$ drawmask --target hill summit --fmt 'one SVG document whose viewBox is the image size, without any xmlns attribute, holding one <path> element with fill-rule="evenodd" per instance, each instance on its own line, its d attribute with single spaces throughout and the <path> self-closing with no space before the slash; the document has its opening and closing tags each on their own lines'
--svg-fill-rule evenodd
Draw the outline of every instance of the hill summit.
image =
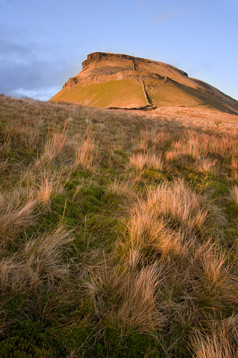
<svg viewBox="0 0 238 358">
<path fill-rule="evenodd" d="M 201 106 L 237 114 L 238 112 L 238 101 L 226 95 L 214 87 L 202 81 L 189 77 L 187 73 L 171 65 L 165 63 L 123 54 L 116 54 L 100 52 L 95 52 L 88 55 L 86 60 L 82 64 L 82 71 L 75 76 L 70 78 L 64 85 L 61 91 L 56 94 L 50 101 L 55 102 L 65 102 L 79 104 L 92 107 L 127 109 L 139 109 L 150 110 L 159 107 L 169 107 L 173 106 L 194 107 Z"/>
</svg>

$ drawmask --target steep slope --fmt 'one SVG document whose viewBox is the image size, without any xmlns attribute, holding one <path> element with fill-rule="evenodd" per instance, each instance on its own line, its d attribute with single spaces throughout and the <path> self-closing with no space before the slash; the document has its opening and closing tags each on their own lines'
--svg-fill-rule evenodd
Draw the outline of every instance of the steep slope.
<svg viewBox="0 0 238 358">
<path fill-rule="evenodd" d="M 149 109 L 155 107 L 178 106 L 178 105 L 187 107 L 204 106 L 227 112 L 238 113 L 238 102 L 220 91 L 204 82 L 188 77 L 187 73 L 173 66 L 164 63 L 122 54 L 115 54 L 97 52 L 87 55 L 87 59 L 83 63 L 81 72 L 68 80 L 63 87 L 50 101 L 55 102 L 63 102 L 76 103 L 92 107 L 111 108 L 123 108 L 130 109 L 134 108 Z"/>
</svg>

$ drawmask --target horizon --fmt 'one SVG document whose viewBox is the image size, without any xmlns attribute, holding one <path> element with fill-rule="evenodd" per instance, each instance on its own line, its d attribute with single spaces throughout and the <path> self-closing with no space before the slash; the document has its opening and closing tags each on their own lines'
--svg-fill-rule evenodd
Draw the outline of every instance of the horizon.
<svg viewBox="0 0 238 358">
<path fill-rule="evenodd" d="M 81 1 L 71 0 L 66 4 L 62 1 L 50 0 L 37 1 L 35 5 L 29 0 L 0 0 L 0 93 L 13 96 L 27 96 L 35 99 L 48 100 L 59 91 L 67 80 L 81 71 L 81 64 L 91 52 L 104 52 L 129 55 L 167 63 L 187 72 L 189 77 L 196 78 L 208 83 L 238 101 L 237 74 L 238 51 L 235 45 L 238 34 L 237 24 L 238 16 L 238 4 L 233 0 L 228 2 L 211 0 L 208 4 L 205 0 L 190 1 L 182 0 L 178 6 L 175 0 L 166 1 L 144 0 L 134 0 L 129 3 L 124 0 L 120 3 L 103 0 L 98 4 L 96 0 L 92 0 L 88 5 Z"/>
</svg>

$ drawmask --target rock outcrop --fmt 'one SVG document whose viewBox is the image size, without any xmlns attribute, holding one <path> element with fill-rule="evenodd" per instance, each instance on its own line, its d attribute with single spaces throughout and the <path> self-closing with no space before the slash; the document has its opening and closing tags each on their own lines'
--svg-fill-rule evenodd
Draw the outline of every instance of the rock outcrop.
<svg viewBox="0 0 238 358">
<path fill-rule="evenodd" d="M 187 73 L 171 65 L 156 61 L 123 54 L 116 54 L 100 52 L 96 52 L 88 55 L 86 60 L 82 64 L 82 71 L 75 76 L 71 77 L 64 85 L 61 91 L 54 96 L 50 101 L 76 103 L 87 106 L 107 108 L 140 109 L 149 109 L 158 107 L 175 106 L 192 107 L 203 106 L 216 109 L 227 112 L 238 114 L 238 102 L 215 88 L 201 81 L 188 77 Z"/>
</svg>

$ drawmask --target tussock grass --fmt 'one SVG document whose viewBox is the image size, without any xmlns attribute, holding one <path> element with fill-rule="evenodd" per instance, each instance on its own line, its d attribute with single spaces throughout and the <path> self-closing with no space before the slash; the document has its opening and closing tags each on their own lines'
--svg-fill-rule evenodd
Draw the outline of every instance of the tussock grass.
<svg viewBox="0 0 238 358">
<path fill-rule="evenodd" d="M 158 170 L 162 170 L 163 168 L 163 162 L 161 157 L 155 154 L 143 153 L 133 154 L 129 159 L 129 162 L 131 166 L 135 168 L 137 170 L 141 170 L 145 168 L 146 167 L 152 169 Z"/>
<path fill-rule="evenodd" d="M 28 121 L 24 119 L 16 123 L 13 121 L 9 121 L 5 127 L 4 129 L 5 139 L 5 143 L 11 144 L 10 143 L 10 142 L 25 146 L 29 148 L 36 148 L 39 146 L 40 138 L 40 122 L 34 123 L 32 121 Z"/>
<path fill-rule="evenodd" d="M 145 151 L 149 149 L 157 149 L 163 147 L 167 145 L 171 142 L 172 138 L 170 132 L 166 132 L 163 128 L 159 131 L 153 128 L 150 131 L 147 127 L 145 130 L 141 130 L 140 135 L 140 136 L 135 142 L 135 151 Z"/>
<path fill-rule="evenodd" d="M 171 184 L 164 183 L 158 186 L 155 191 L 149 191 L 146 205 L 148 209 L 153 212 L 154 211 L 156 215 L 161 215 L 168 219 L 172 221 L 172 225 L 177 225 L 187 231 L 190 232 L 196 229 L 201 229 L 202 225 L 204 224 L 208 217 L 208 210 L 203 206 L 204 199 L 199 195 L 194 192 L 185 184 L 183 180 L 180 180 Z"/>
<path fill-rule="evenodd" d="M 202 162 L 206 161 L 208 164 L 208 158 L 206 158 L 209 154 L 210 156 L 219 155 L 227 155 L 236 156 L 238 152 L 237 151 L 237 139 L 232 138 L 226 134 L 220 135 L 215 136 L 214 134 L 210 135 L 189 130 L 187 130 L 182 138 L 178 140 L 173 142 L 170 150 L 166 154 L 166 160 L 169 161 L 178 159 L 179 157 L 187 155 L 192 157 L 194 159 L 201 160 L 202 156 Z"/>
<path fill-rule="evenodd" d="M 152 332 L 157 328 L 163 326 L 163 317 L 156 308 L 156 298 L 158 294 L 158 288 L 160 281 L 163 277 L 162 269 L 154 265 L 144 267 L 139 271 L 128 271 L 128 269 L 120 270 L 119 267 L 112 270 L 106 266 L 103 271 L 92 277 L 90 285 L 90 290 L 95 302 L 96 309 L 99 316 L 106 317 L 110 324 L 115 327 L 119 326 L 124 328 L 133 327 L 137 328 L 143 332 Z"/>
<path fill-rule="evenodd" d="M 42 177 L 39 189 L 37 196 L 38 201 L 44 205 L 46 205 L 50 203 L 53 187 L 53 180 L 48 177 L 46 173 L 44 173 Z"/>
<path fill-rule="evenodd" d="M 176 151 L 181 154 L 179 155 L 187 154 L 192 156 L 193 158 L 197 159 L 199 158 L 201 147 L 200 149 L 199 137 L 194 135 L 191 135 L 186 138 L 186 142 L 182 139 L 174 143 L 173 147 L 175 151 Z M 204 146 L 203 150 L 206 154 L 206 149 Z"/>
<path fill-rule="evenodd" d="M 204 299 L 203 295 L 207 294 L 207 300 L 214 308 L 222 311 L 227 307 L 234 307 L 238 302 L 236 292 L 234 277 L 229 263 L 226 257 L 218 251 L 218 246 L 208 242 L 198 246 L 196 250 L 193 250 L 193 260 L 191 263 L 191 267 L 193 274 L 193 291 L 200 299 Z M 196 277 L 201 277 L 199 288 L 199 281 L 196 282 Z"/>
<path fill-rule="evenodd" d="M 179 232 L 174 233 L 174 232 L 166 227 L 166 222 L 162 220 L 158 220 L 154 214 L 148 211 L 145 206 L 143 207 L 137 207 L 133 213 L 131 218 L 128 224 L 129 243 L 125 243 L 125 249 L 144 251 L 150 249 L 162 255 L 166 255 L 171 254 L 173 255 L 180 254 L 182 249 L 181 242 L 181 236 Z"/>
<path fill-rule="evenodd" d="M 237 159 L 233 156 L 232 155 L 231 166 L 231 171 L 234 178 L 237 179 L 238 177 L 238 163 Z"/>
<path fill-rule="evenodd" d="M 217 160 L 214 159 L 214 160 L 207 158 L 203 158 L 197 162 L 197 167 L 199 171 L 204 172 L 202 171 L 208 172 L 212 172 L 210 173 L 216 174 L 217 172 Z"/>
<path fill-rule="evenodd" d="M 14 245 L 14 241 L 20 233 L 21 234 L 27 228 L 34 223 L 35 219 L 35 214 L 36 200 L 30 199 L 25 201 L 21 199 L 19 193 L 15 191 L 11 195 L 10 197 L 4 197 L 2 194 L 0 197 L 0 227 L 1 247 L 7 246 L 9 244 Z"/>
<path fill-rule="evenodd" d="M 237 214 L 237 181 L 238 139 L 237 118 L 224 114 L 181 109 L 162 109 L 152 116 L 121 111 L 103 110 L 63 104 L 51 104 L 0 96 L 0 191 L 0 284 L 1 288 L 0 307 L 0 356 L 6 357 L 27 355 L 54 357 L 58 356 L 133 357 L 231 357 L 236 356 L 237 334 L 237 239 L 238 235 Z"/>
<path fill-rule="evenodd" d="M 128 178 L 128 181 L 122 182 L 120 182 L 116 177 L 113 182 L 109 185 L 109 191 L 110 189 L 112 193 L 118 196 L 124 198 L 122 197 L 133 198 L 131 199 L 135 198 L 136 194 L 134 191 L 130 182 L 130 178 Z"/>
<path fill-rule="evenodd" d="M 238 186 L 234 186 L 231 190 L 230 192 L 230 196 L 231 200 L 233 200 L 238 206 Z"/>
<path fill-rule="evenodd" d="M 67 231 L 64 230 L 62 226 L 60 226 L 52 233 L 43 235 L 34 239 L 30 239 L 23 247 L 23 248 L 14 255 L 1 259 L 1 290 L 21 291 L 25 292 L 29 290 L 33 290 L 40 287 L 46 289 L 55 284 L 57 279 L 62 278 L 68 273 L 68 266 L 61 263 L 61 256 L 62 248 L 72 242 L 72 239 Z"/>
<path fill-rule="evenodd" d="M 66 143 L 67 139 L 67 129 L 68 123 L 69 122 L 65 121 L 62 131 L 59 127 L 55 126 L 52 131 L 48 131 L 47 137 L 46 141 L 44 145 L 44 150 L 40 157 L 36 162 L 36 166 L 40 166 L 42 162 L 52 161 L 53 157 L 54 158 L 61 153 Z"/>
<path fill-rule="evenodd" d="M 193 346 L 195 351 L 195 355 L 193 355 L 197 358 L 231 358 L 235 356 L 237 352 L 238 351 L 233 348 L 235 347 L 231 347 L 229 340 L 224 332 L 219 333 L 218 335 L 215 331 L 209 336 L 205 336 L 200 333 L 197 333 L 194 339 Z"/>
<path fill-rule="evenodd" d="M 80 165 L 83 167 L 88 169 L 92 167 L 93 163 L 97 159 L 98 153 L 97 147 L 91 133 L 89 132 L 85 137 L 81 146 L 76 148 L 75 153 L 75 158 L 74 167 L 76 167 L 76 168 Z"/>
<path fill-rule="evenodd" d="M 176 160 L 180 157 L 180 153 L 176 150 L 168 150 L 165 155 L 165 157 L 166 161 L 171 162 L 175 161 Z"/>
</svg>

